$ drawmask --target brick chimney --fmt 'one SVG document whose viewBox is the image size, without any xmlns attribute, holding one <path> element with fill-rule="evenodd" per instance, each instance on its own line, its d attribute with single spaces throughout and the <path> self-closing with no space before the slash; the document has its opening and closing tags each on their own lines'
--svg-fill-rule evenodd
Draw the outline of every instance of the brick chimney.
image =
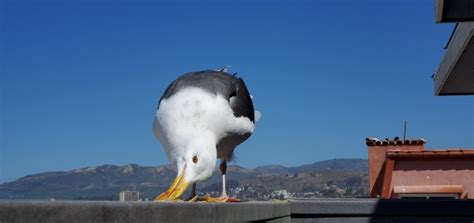
<svg viewBox="0 0 474 223">
<path fill-rule="evenodd" d="M 424 150 L 424 145 L 426 141 L 422 139 L 406 140 L 401 140 L 397 137 L 392 140 L 386 139 L 382 141 L 376 138 L 366 138 L 366 143 L 368 147 L 368 153 L 369 175 L 369 197 L 376 197 L 382 193 L 384 174 L 383 170 L 385 165 L 386 155 L 388 150 L 395 151 L 420 151 Z"/>
</svg>

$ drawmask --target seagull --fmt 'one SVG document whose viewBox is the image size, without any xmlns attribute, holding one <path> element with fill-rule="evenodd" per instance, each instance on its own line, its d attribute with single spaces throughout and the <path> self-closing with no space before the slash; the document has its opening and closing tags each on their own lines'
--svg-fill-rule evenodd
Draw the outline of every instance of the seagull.
<svg viewBox="0 0 474 223">
<path fill-rule="evenodd" d="M 249 92 L 242 78 L 227 73 L 227 66 L 224 70 L 209 70 L 187 73 L 179 77 L 169 85 L 160 99 L 153 123 L 153 132 L 162 145 L 169 160 L 177 168 L 177 176 L 167 191 L 157 196 L 156 201 L 178 200 L 191 183 L 192 185 L 192 193 L 191 197 L 195 197 L 196 191 L 196 183 L 210 178 L 216 165 L 217 159 L 221 160 L 220 169 L 222 176 L 222 191 L 220 197 L 216 198 L 207 197 L 206 201 L 239 201 L 228 196 L 226 192 L 225 178 L 227 169 L 227 162 L 232 160 L 234 148 L 249 138 L 255 129 L 255 112 L 253 102 Z"/>
</svg>

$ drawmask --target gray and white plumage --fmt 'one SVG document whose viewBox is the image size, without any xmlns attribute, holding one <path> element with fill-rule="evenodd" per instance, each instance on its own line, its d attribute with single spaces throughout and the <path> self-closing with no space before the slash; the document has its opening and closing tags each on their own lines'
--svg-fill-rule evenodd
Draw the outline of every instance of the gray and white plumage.
<svg viewBox="0 0 474 223">
<path fill-rule="evenodd" d="M 250 137 L 255 128 L 255 112 L 251 96 L 244 82 L 241 78 L 222 71 L 206 70 L 184 74 L 171 83 L 165 91 L 159 102 L 153 126 L 153 132 L 162 144 L 168 157 L 177 167 L 179 173 L 184 171 L 185 181 L 194 182 L 204 180 L 211 176 L 217 158 L 226 161 L 232 159 L 233 152 L 236 147 Z M 199 162 L 192 162 L 194 156 L 198 157 Z"/>
</svg>

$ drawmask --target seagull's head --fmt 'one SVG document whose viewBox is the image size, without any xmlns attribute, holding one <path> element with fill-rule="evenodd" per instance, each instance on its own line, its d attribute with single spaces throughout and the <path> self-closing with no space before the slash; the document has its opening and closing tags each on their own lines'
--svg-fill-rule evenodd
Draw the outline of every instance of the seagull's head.
<svg viewBox="0 0 474 223">
<path fill-rule="evenodd" d="M 216 149 L 215 145 L 206 146 L 203 145 L 199 146 L 193 146 L 188 149 L 185 154 L 181 160 L 177 165 L 184 173 L 183 178 L 184 181 L 192 183 L 199 181 L 204 181 L 211 177 L 211 176 L 216 164 Z"/>
<path fill-rule="evenodd" d="M 177 154 L 172 154 L 173 162 L 177 166 L 178 174 L 171 186 L 168 190 L 155 198 L 155 200 L 174 200 L 180 197 L 185 191 L 190 184 L 200 181 L 204 181 L 211 177 L 216 164 L 217 154 L 215 142 L 201 138 L 201 139 L 194 141 L 186 146 L 181 150 L 176 150 Z"/>
</svg>

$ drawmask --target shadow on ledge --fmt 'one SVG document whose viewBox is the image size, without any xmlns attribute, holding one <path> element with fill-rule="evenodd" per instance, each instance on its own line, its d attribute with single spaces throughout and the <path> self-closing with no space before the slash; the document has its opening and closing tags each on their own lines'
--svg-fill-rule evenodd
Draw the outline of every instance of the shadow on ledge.
<svg viewBox="0 0 474 223">
<path fill-rule="evenodd" d="M 474 200 L 389 200 L 367 199 L 323 199 L 321 200 L 299 200 L 291 202 L 291 218 L 292 222 L 296 222 L 353 223 L 423 223 L 427 222 L 432 223 L 448 223 L 453 222 L 474 223 Z"/>
</svg>

